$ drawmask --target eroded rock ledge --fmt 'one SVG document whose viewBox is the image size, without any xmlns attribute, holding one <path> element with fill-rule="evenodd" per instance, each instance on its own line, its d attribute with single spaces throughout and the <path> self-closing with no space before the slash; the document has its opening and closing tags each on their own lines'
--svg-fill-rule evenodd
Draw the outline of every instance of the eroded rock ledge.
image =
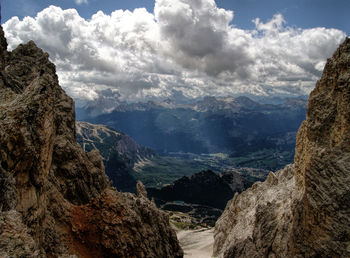
<svg viewBox="0 0 350 258">
<path fill-rule="evenodd" d="M 228 204 L 222 216 L 216 223 L 215 234 L 214 255 L 222 257 L 350 257 L 350 251 L 350 39 L 348 38 L 327 62 L 322 77 L 317 83 L 315 88 L 310 95 L 306 119 L 302 124 L 298 132 L 294 167 L 290 165 L 275 174 L 271 173 L 264 183 L 256 183 L 249 189 L 241 194 L 234 197 Z"/>
<path fill-rule="evenodd" d="M 49 61 L 48 56 L 32 42 L 20 46 L 11 52 L 7 52 L 7 44 L 1 27 L 0 29 L 0 243 L 0 257 L 7 257 L 48 257 L 67 257 L 71 255 L 81 257 L 182 257 L 182 251 L 178 243 L 175 233 L 170 227 L 168 217 L 144 196 L 119 193 L 112 188 L 105 174 L 101 157 L 97 151 L 85 153 L 76 142 L 74 105 L 72 99 L 66 95 L 59 85 L 54 65 Z"/>
</svg>

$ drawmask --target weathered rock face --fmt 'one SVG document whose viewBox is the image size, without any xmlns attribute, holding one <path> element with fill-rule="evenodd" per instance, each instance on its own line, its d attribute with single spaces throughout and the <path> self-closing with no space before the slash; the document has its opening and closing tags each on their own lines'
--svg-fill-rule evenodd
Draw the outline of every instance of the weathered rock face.
<svg viewBox="0 0 350 258">
<path fill-rule="evenodd" d="M 346 39 L 326 65 L 321 79 L 317 82 L 316 87 L 310 95 L 306 120 L 302 124 L 298 132 L 294 167 L 288 166 L 283 170 L 269 176 L 264 183 L 256 183 L 249 189 L 231 200 L 223 214 L 216 224 L 214 251 L 215 256 L 235 257 L 349 257 L 350 253 L 350 39 Z"/>
<path fill-rule="evenodd" d="M 181 257 L 177 240 L 169 224 L 167 215 L 156 208 L 155 204 L 149 202 L 147 197 L 128 194 L 124 194 L 122 199 L 116 191 L 107 190 L 97 199 L 84 206 L 77 206 L 73 207 L 72 228 L 75 237 L 73 242 L 71 248 L 77 250 L 73 253 L 85 253 L 92 257 Z"/>
<path fill-rule="evenodd" d="M 282 238 L 285 244 L 285 236 L 288 232 L 288 221 L 290 222 L 291 213 L 290 209 L 294 184 L 293 169 L 291 165 L 275 174 L 271 172 L 264 183 L 257 182 L 250 188 L 240 194 L 236 194 L 233 199 L 229 201 L 224 212 L 215 225 L 215 235 L 214 254 L 218 256 L 233 257 L 266 257 L 271 253 L 279 254 L 279 257 L 287 257 L 281 254 L 284 254 Z M 280 239 L 274 239 L 278 235 Z"/>
<path fill-rule="evenodd" d="M 345 257 L 349 257 L 350 253 L 350 39 L 348 38 L 338 49 L 327 63 L 324 70 L 322 78 L 317 82 L 316 87 L 310 95 L 308 106 L 307 117 L 299 130 L 297 138 L 295 161 L 295 187 L 294 191 L 295 199 L 292 206 L 293 215 L 292 236 L 290 241 L 291 253 L 302 256 L 303 254 Z"/>
<path fill-rule="evenodd" d="M 11 210 L 6 212 L 1 212 L 0 217 L 0 257 L 38 257 L 40 251 L 32 237 L 28 232 L 27 226 L 22 223 L 22 218 L 20 213 L 14 210 Z"/>
<path fill-rule="evenodd" d="M 0 256 L 20 256 L 29 254 L 54 257 L 74 254 L 80 257 L 95 257 L 92 250 L 105 257 L 123 257 L 126 253 L 130 257 L 178 257 L 182 255 L 181 249 L 165 215 L 156 209 L 154 204 L 145 198 L 119 193 L 112 189 L 105 173 L 102 159 L 98 151 L 84 152 L 76 142 L 75 129 L 75 117 L 73 101 L 59 86 L 54 66 L 48 59 L 48 55 L 44 53 L 32 42 L 20 46 L 12 52 L 6 52 L 6 41 L 0 28 L 0 55 L 1 59 L 0 76 L 0 237 Z M 146 217 L 151 213 L 155 218 Z M 143 241 L 146 237 L 151 240 Z"/>
</svg>

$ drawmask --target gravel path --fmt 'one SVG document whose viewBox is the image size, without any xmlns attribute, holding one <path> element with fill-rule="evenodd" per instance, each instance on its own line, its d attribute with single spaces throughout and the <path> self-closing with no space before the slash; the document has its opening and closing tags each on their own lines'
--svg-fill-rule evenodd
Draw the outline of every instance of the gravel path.
<svg viewBox="0 0 350 258">
<path fill-rule="evenodd" d="M 185 253 L 184 258 L 211 258 L 213 250 L 213 243 L 214 241 L 213 236 L 214 228 L 209 229 L 189 230 L 178 231 L 177 235 L 181 246 Z"/>
</svg>

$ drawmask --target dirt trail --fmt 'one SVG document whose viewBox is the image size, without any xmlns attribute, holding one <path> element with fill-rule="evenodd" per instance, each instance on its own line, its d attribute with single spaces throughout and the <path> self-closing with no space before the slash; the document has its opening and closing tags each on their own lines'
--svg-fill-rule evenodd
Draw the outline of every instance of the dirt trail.
<svg viewBox="0 0 350 258">
<path fill-rule="evenodd" d="M 177 233 L 178 238 L 181 246 L 184 251 L 184 258 L 211 258 L 213 250 L 213 243 L 214 241 L 213 236 L 214 228 L 209 229 L 189 230 L 184 230 Z"/>
</svg>

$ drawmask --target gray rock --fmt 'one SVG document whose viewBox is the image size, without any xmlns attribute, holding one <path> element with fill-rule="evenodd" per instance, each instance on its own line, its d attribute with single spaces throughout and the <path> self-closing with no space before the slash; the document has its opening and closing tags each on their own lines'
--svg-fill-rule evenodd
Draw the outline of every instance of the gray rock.
<svg viewBox="0 0 350 258">
<path fill-rule="evenodd" d="M 137 196 L 141 198 L 142 197 L 147 198 L 147 192 L 145 187 L 141 181 L 138 181 L 136 186 L 136 190 Z"/>
</svg>

